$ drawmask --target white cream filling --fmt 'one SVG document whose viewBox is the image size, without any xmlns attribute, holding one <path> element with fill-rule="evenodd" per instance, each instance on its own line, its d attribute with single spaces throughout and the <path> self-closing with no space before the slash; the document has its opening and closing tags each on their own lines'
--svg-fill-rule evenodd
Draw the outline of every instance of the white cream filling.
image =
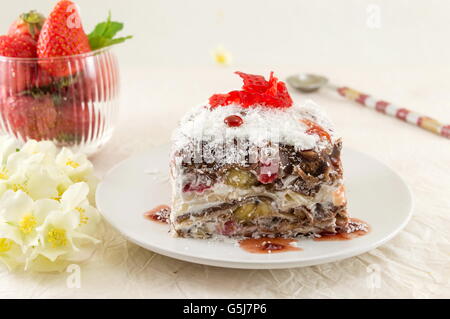
<svg viewBox="0 0 450 319">
<path fill-rule="evenodd" d="M 174 222 L 177 217 L 185 214 L 203 210 L 207 208 L 217 206 L 226 202 L 230 202 L 235 200 L 239 201 L 252 196 L 266 196 L 273 199 L 276 206 L 281 210 L 286 210 L 301 206 L 305 206 L 310 209 L 314 207 L 317 203 L 333 203 L 334 198 L 334 194 L 339 188 L 342 183 L 339 182 L 334 185 L 322 185 L 320 191 L 313 197 L 302 195 L 291 190 L 287 190 L 271 192 L 267 191 L 265 187 L 260 186 L 247 189 L 241 189 L 229 186 L 223 183 L 217 183 L 212 188 L 207 190 L 202 193 L 184 193 L 179 191 L 174 193 L 171 220 Z"/>
</svg>

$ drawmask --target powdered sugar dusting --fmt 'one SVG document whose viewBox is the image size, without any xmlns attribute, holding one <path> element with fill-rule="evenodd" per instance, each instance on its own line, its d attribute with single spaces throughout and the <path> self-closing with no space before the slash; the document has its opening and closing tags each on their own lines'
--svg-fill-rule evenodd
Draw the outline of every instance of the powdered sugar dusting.
<svg viewBox="0 0 450 319">
<path fill-rule="evenodd" d="M 172 137 L 174 150 L 180 150 L 188 148 L 202 141 L 206 141 L 209 148 L 214 149 L 215 145 L 226 143 L 235 140 L 242 141 L 254 145 L 264 145 L 268 143 L 281 143 L 294 146 L 298 150 L 320 150 L 327 146 L 329 142 L 316 135 L 307 134 L 308 127 L 299 120 L 307 119 L 316 123 L 329 133 L 333 142 L 338 138 L 334 132 L 334 128 L 324 112 L 319 109 L 313 102 L 308 102 L 304 105 L 295 105 L 289 108 L 272 108 L 261 106 L 256 106 L 248 108 L 244 108 L 238 105 L 231 105 L 211 109 L 207 103 L 194 108 L 184 116 Z M 239 127 L 229 127 L 223 120 L 232 115 L 239 115 L 245 122 Z"/>
</svg>

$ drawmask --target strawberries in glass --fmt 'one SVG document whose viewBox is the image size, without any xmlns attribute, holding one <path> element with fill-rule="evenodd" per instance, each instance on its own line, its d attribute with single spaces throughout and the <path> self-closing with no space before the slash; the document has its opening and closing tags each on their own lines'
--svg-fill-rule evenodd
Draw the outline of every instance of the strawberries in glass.
<svg viewBox="0 0 450 319">
<path fill-rule="evenodd" d="M 29 139 L 42 140 L 52 140 L 62 145 L 81 145 L 96 144 L 88 153 L 93 152 L 110 138 L 114 119 L 117 111 L 116 100 L 118 93 L 118 67 L 115 55 L 109 50 L 98 50 L 125 41 L 131 37 L 115 38 L 116 34 L 123 29 L 123 23 L 111 21 L 111 16 L 105 21 L 98 24 L 92 33 L 85 34 L 78 9 L 75 3 L 69 0 L 60 0 L 47 18 L 36 11 L 31 11 L 22 15 L 11 24 L 7 35 L 0 36 L 0 130 L 4 133 L 11 134 L 24 141 Z"/>
</svg>

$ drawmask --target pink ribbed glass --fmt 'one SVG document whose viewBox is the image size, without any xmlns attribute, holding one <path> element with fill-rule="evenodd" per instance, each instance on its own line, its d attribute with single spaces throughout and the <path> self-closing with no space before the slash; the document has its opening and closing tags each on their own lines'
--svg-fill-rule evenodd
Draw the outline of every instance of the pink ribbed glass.
<svg viewBox="0 0 450 319">
<path fill-rule="evenodd" d="M 110 47 L 85 54 L 68 57 L 41 59 L 28 59 L 0 57 L 0 130 L 2 134 L 8 134 L 22 141 L 33 139 L 38 141 L 47 140 L 54 141 L 57 145 L 69 147 L 90 154 L 96 153 L 111 137 L 115 126 L 118 113 L 119 76 L 117 60 Z"/>
</svg>

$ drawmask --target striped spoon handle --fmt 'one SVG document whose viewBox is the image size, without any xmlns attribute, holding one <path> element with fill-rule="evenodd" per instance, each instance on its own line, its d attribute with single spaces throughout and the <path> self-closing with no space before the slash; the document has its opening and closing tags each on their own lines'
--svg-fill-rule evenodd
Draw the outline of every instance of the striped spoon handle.
<svg viewBox="0 0 450 319">
<path fill-rule="evenodd" d="M 398 107 L 388 102 L 382 100 L 378 100 L 368 95 L 347 87 L 342 87 L 337 89 L 338 93 L 342 96 L 358 103 L 362 105 L 376 110 L 381 113 L 395 117 L 401 120 L 412 124 L 429 131 L 447 138 L 450 138 L 450 125 L 445 125 L 436 120 L 407 109 Z"/>
</svg>

